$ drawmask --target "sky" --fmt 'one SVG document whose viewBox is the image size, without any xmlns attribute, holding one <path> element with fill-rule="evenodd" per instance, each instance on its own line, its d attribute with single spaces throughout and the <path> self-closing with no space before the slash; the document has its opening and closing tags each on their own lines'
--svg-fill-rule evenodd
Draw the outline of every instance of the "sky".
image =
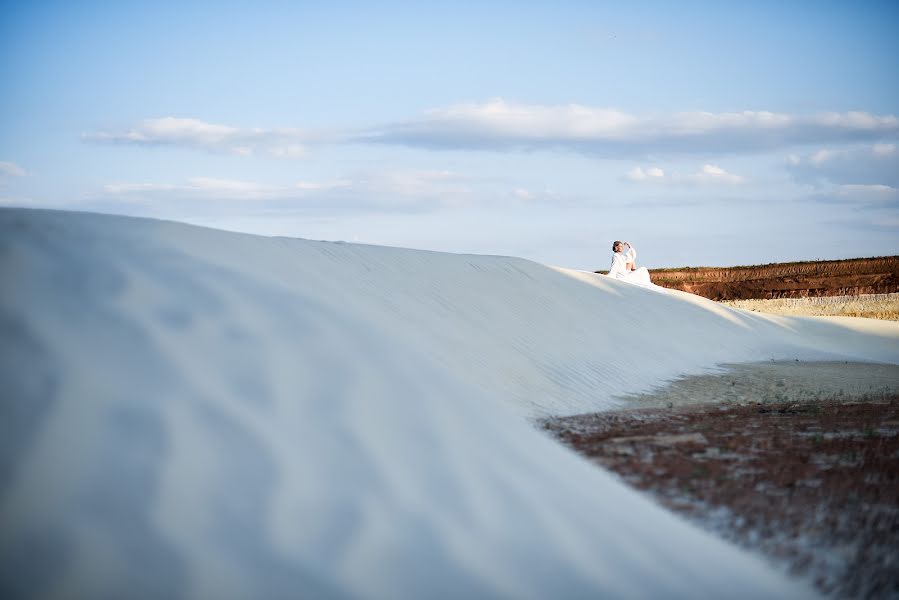
<svg viewBox="0 0 899 600">
<path fill-rule="evenodd" d="M 608 269 L 614 239 L 632 241 L 643 267 L 714 266 L 899 254 L 899 2 L 480 2 L 426 3 L 404 2 L 75 2 L 3 2 L 0 20 L 0 206 L 40 207 L 153 217 L 258 234 L 388 245 L 462 253 L 511 255 L 574 269 Z"/>
</svg>

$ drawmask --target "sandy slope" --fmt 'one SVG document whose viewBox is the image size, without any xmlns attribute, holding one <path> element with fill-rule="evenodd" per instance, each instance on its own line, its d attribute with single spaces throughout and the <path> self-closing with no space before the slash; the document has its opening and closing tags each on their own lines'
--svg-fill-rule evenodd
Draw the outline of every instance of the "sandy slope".
<svg viewBox="0 0 899 600">
<path fill-rule="evenodd" d="M 887 294 L 870 294 L 838 296 L 826 296 L 802 298 L 786 298 L 766 300 L 759 299 L 728 301 L 724 304 L 737 308 L 772 314 L 800 316 L 849 316 L 899 321 L 899 292 Z"/>
<path fill-rule="evenodd" d="M 527 418 L 612 408 L 618 396 L 646 391 L 678 375 L 707 372 L 718 364 L 774 359 L 850 359 L 899 363 L 899 323 L 764 316 L 732 310 L 686 293 L 663 295 L 585 273 L 555 269 L 516 258 L 460 255 L 236 234 L 159 221 L 78 213 L 0 209 L 0 318 L 4 391 L 0 431 L 0 590 L 4 597 L 516 597 L 799 597 L 811 593 L 748 556 L 682 522 L 534 429 Z"/>
</svg>

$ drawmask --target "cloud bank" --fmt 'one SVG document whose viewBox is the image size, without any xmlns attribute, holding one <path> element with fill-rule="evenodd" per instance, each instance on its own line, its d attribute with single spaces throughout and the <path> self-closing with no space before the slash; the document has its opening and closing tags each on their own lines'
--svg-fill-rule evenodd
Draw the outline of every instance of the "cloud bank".
<svg viewBox="0 0 899 600">
<path fill-rule="evenodd" d="M 361 173 L 354 176 L 335 180 L 313 181 L 302 180 L 287 184 L 274 185 L 251 181 L 206 177 L 192 177 L 181 183 L 136 182 L 119 182 L 105 185 L 100 195 L 91 200 L 105 202 L 119 202 L 134 206 L 140 205 L 184 213 L 234 209 L 239 211 L 352 212 L 383 211 L 392 212 L 425 212 L 469 202 L 471 198 L 471 178 L 450 171 L 428 170 L 395 170 L 383 172 Z"/>
<path fill-rule="evenodd" d="M 300 158 L 306 154 L 305 144 L 312 140 L 319 139 L 322 135 L 295 128 L 264 129 L 260 128 L 240 128 L 226 125 L 214 124 L 191 118 L 164 117 L 143 120 L 129 130 L 118 132 L 99 132 L 83 134 L 81 139 L 88 142 L 145 146 L 168 146 L 193 148 L 244 156 L 261 154 L 281 158 Z"/>
<path fill-rule="evenodd" d="M 289 187 L 269 185 L 253 182 L 227 179 L 203 177 L 195 177 L 182 184 L 152 183 L 115 183 L 104 186 L 104 193 L 124 197 L 137 195 L 158 194 L 174 194 L 196 198 L 250 201 L 278 198 L 287 196 L 291 191 Z"/>
<path fill-rule="evenodd" d="M 810 115 L 796 115 L 763 111 L 750 111 L 717 113 L 696 111 L 661 115 L 635 115 L 611 108 L 592 107 L 574 104 L 553 106 L 518 104 L 495 99 L 483 104 L 462 104 L 427 111 L 423 117 L 372 129 L 355 137 L 354 141 L 397 144 L 434 149 L 510 150 L 566 149 L 611 157 L 626 155 L 657 153 L 755 152 L 810 144 L 859 142 L 899 136 L 899 118 L 892 115 L 879 116 L 863 112 L 825 113 Z"/>
<path fill-rule="evenodd" d="M 811 187 L 814 191 L 805 198 L 816 202 L 853 205 L 858 208 L 881 210 L 896 210 L 899 206 L 899 152 L 895 143 L 879 143 L 871 145 L 837 148 L 825 147 L 803 155 L 790 154 L 785 167 L 795 182 Z"/>
<path fill-rule="evenodd" d="M 892 187 L 899 187 L 899 151 L 896 143 L 880 143 L 848 148 L 823 148 L 804 155 L 793 154 L 788 157 L 787 168 L 792 177 L 799 183 L 814 185 L 832 184 L 851 185 L 884 185 Z"/>
<path fill-rule="evenodd" d="M 825 204 L 840 204 L 849 205 L 859 209 L 893 212 L 895 221 L 895 212 L 899 207 L 899 188 L 880 184 L 841 184 L 812 194 L 802 199 Z"/>
<path fill-rule="evenodd" d="M 369 143 L 392 144 L 431 149 L 492 150 L 543 150 L 564 149 L 610 158 L 666 154 L 737 153 L 760 152 L 806 145 L 874 143 L 883 148 L 896 147 L 888 141 L 899 137 L 899 118 L 892 115 L 875 115 L 861 111 L 804 115 L 757 111 L 727 112 L 716 113 L 699 111 L 648 115 L 631 114 L 617 109 L 577 105 L 537 105 L 509 103 L 500 98 L 482 104 L 470 103 L 429 110 L 422 117 L 362 130 L 324 133 L 294 128 L 243 128 L 211 123 L 191 118 L 168 117 L 144 120 L 126 131 L 88 133 L 81 137 L 88 142 L 150 146 L 163 145 L 195 148 L 238 155 L 263 155 L 292 158 L 304 156 L 310 143 Z"/>
</svg>

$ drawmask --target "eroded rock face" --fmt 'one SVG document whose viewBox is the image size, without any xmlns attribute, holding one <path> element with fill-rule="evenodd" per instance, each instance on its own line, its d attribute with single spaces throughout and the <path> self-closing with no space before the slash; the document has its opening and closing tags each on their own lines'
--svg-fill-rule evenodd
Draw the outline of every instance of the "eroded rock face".
<svg viewBox="0 0 899 600">
<path fill-rule="evenodd" d="M 659 285 L 692 293 L 714 300 L 765 299 L 892 293 L 899 292 L 899 256 L 829 261 L 821 261 L 724 268 L 703 267 L 693 268 L 652 270 L 652 281 Z"/>
</svg>

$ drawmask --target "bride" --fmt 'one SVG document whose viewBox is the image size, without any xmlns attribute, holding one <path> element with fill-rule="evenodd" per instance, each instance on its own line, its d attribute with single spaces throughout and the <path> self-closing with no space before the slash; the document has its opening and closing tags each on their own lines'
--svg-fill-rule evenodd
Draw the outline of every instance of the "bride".
<svg viewBox="0 0 899 600">
<path fill-rule="evenodd" d="M 613 254 L 611 267 L 607 276 L 640 285 L 656 287 L 651 282 L 648 270 L 644 267 L 636 268 L 635 264 L 636 258 L 636 251 L 629 242 L 614 241 L 613 246 Z M 626 246 L 626 253 L 624 250 Z"/>
</svg>

